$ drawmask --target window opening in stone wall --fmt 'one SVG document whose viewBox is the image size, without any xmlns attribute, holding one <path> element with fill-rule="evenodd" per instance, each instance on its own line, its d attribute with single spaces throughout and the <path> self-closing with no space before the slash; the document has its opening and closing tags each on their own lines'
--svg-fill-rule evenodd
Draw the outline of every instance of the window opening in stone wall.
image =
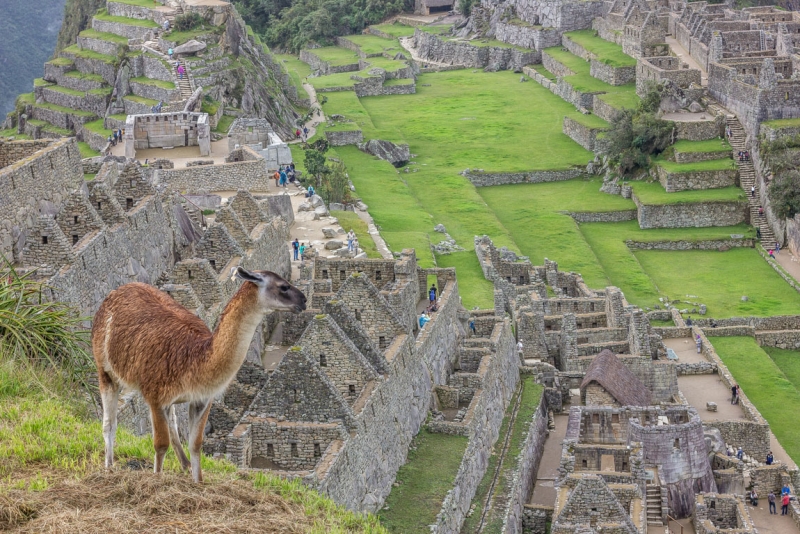
<svg viewBox="0 0 800 534">
<path fill-rule="evenodd" d="M 680 440 L 681 439 L 677 438 L 674 440 L 673 447 L 675 449 L 680 449 Z"/>
<path fill-rule="evenodd" d="M 612 423 L 618 423 L 620 422 L 620 418 L 619 414 L 612 414 Z"/>
<path fill-rule="evenodd" d="M 596 322 L 592 322 L 591 327 L 592 328 L 596 328 L 598 327 L 598 323 Z"/>
<path fill-rule="evenodd" d="M 297 389 L 293 389 L 294 401 L 295 403 L 299 403 L 300 401 L 299 394 L 299 390 Z"/>
<path fill-rule="evenodd" d="M 325 269 L 323 269 L 322 272 L 322 277 L 323 279 L 327 279 L 328 277 L 328 271 Z"/>
<path fill-rule="evenodd" d="M 209 263 L 212 269 L 216 270 L 216 264 L 215 260 L 211 259 L 213 260 L 209 260 Z"/>
<path fill-rule="evenodd" d="M 326 355 L 323 353 L 322 352 L 319 356 L 319 365 L 322 367 L 326 367 L 327 365 Z"/>
<path fill-rule="evenodd" d="M 386 338 L 383 336 L 379 336 L 379 348 L 381 349 L 385 349 L 386 347 Z"/>
<path fill-rule="evenodd" d="M 519 276 L 519 284 L 521 285 L 525 285 L 525 279 L 523 275 Z"/>
<path fill-rule="evenodd" d="M 133 180 L 130 180 L 130 186 L 131 188 L 135 187 L 135 180 L 131 179 Z"/>
<path fill-rule="evenodd" d="M 314 456 L 315 458 L 319 458 L 321 455 L 321 451 L 320 444 L 316 443 L 314 445 Z"/>
<path fill-rule="evenodd" d="M 77 234 L 73 234 L 72 237 L 72 244 L 74 245 L 78 243 L 79 237 Z"/>
<path fill-rule="evenodd" d="M 595 310 L 595 303 L 593 302 L 589 302 L 590 306 L 589 307 L 591 312 L 594 312 Z"/>
<path fill-rule="evenodd" d="M 789 94 L 787 91 L 785 94 L 785 100 L 789 100 Z"/>
<path fill-rule="evenodd" d="M 187 275 L 188 279 L 193 279 L 193 275 L 191 270 L 187 270 Z"/>
<path fill-rule="evenodd" d="M 272 443 L 268 443 L 267 446 L 267 450 L 266 454 L 268 458 L 273 458 L 274 456 L 274 446 Z"/>
<path fill-rule="evenodd" d="M 48 236 L 42 236 L 42 244 L 48 244 Z"/>
<path fill-rule="evenodd" d="M 77 215 L 75 215 L 73 219 L 74 223 L 74 224 L 78 224 L 79 220 L 79 216 Z"/>
<path fill-rule="evenodd" d="M 358 309 L 354 309 L 354 313 L 356 320 L 360 321 L 361 319 L 361 314 L 359 310 Z"/>
<path fill-rule="evenodd" d="M 512 280 L 511 281 L 511 276 L 507 276 L 509 277 L 506 277 L 507 280 L 510 284 Z"/>
<path fill-rule="evenodd" d="M 98 201 L 97 204 L 97 209 L 100 210 L 101 210 L 101 202 Z"/>
<path fill-rule="evenodd" d="M 600 421 L 599 414 L 594 413 L 596 414 L 592 414 L 592 422 L 598 424 L 599 424 Z"/>
<path fill-rule="evenodd" d="M 340 280 L 345 280 L 346 278 L 346 271 L 342 270 L 340 270 Z"/>
<path fill-rule="evenodd" d="M 298 457 L 299 455 L 298 450 L 297 443 L 292 443 L 290 444 L 291 448 L 291 456 L 294 457 Z"/>
<path fill-rule="evenodd" d="M 354 396 L 356 392 L 356 389 L 354 384 L 350 384 L 348 387 L 348 389 L 349 395 Z"/>
<path fill-rule="evenodd" d="M 126 198 L 126 209 L 129 210 L 133 207 L 133 199 L 131 198 Z"/>
<path fill-rule="evenodd" d="M 627 461 L 623 459 L 622 462 L 622 469 L 623 471 L 627 470 Z"/>
<path fill-rule="evenodd" d="M 375 271 L 375 281 L 380 280 L 382 279 L 382 275 L 381 271 L 377 270 L 379 271 Z"/>
<path fill-rule="evenodd" d="M 586 459 L 583 459 L 582 462 L 582 467 L 586 468 L 588 467 L 588 463 Z"/>
<path fill-rule="evenodd" d="M 715 509 L 715 501 L 711 501 L 709 507 L 711 509 Z"/>
</svg>

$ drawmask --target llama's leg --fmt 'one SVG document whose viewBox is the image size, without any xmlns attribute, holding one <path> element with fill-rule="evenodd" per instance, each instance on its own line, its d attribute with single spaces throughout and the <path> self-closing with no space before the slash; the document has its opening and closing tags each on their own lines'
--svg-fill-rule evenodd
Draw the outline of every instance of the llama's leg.
<svg viewBox="0 0 800 534">
<path fill-rule="evenodd" d="M 204 431 L 213 398 L 206 401 L 191 403 L 189 407 L 189 445 L 193 482 L 202 482 L 201 460 Z"/>
<path fill-rule="evenodd" d="M 167 415 L 169 423 L 170 440 L 183 469 L 185 471 L 189 468 L 190 463 L 183 449 L 178 430 L 176 415 L 175 410 L 175 405 L 171 405 Z"/>
<path fill-rule="evenodd" d="M 103 411 L 103 435 L 105 446 L 105 467 L 109 469 L 113 465 L 115 437 L 117 426 L 117 420 L 118 400 L 120 388 L 106 372 L 99 372 L 99 386 Z"/>
<path fill-rule="evenodd" d="M 167 410 L 160 407 L 151 406 L 151 418 L 153 434 L 153 439 L 155 451 L 154 472 L 159 473 L 162 471 L 164 458 L 169 447 L 170 441 L 170 436 L 169 427 L 166 415 Z"/>
</svg>

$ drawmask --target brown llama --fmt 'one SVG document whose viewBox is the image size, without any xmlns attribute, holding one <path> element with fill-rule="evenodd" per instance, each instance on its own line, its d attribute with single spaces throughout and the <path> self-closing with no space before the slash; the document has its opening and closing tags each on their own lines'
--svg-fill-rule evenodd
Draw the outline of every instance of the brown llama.
<svg viewBox="0 0 800 534">
<path fill-rule="evenodd" d="M 161 472 L 165 455 L 171 442 L 184 470 L 190 467 L 194 482 L 202 482 L 200 460 L 205 426 L 213 399 L 224 391 L 243 363 L 256 329 L 266 313 L 272 310 L 298 313 L 306 309 L 306 298 L 303 293 L 277 274 L 269 271 L 248 271 L 240 267 L 233 270 L 232 275 L 245 281 L 225 308 L 213 334 L 203 321 L 164 293 L 151 286 L 140 283 L 127 284 L 111 292 L 102 303 L 95 316 L 92 331 L 92 348 L 98 371 L 103 413 L 103 433 L 105 444 L 105 466 L 112 467 L 117 420 L 118 398 L 122 387 L 138 390 L 150 408 L 155 453 L 154 472 Z M 173 407 L 176 403 L 189 403 L 188 417 L 190 462 L 182 449 Z"/>
</svg>

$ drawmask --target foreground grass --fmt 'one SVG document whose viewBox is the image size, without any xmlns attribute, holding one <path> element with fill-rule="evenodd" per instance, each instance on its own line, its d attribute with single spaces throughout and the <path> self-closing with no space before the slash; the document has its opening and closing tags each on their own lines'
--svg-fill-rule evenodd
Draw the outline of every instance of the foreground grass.
<svg viewBox="0 0 800 534">
<path fill-rule="evenodd" d="M 103 476 L 103 441 L 100 421 L 87 408 L 87 399 L 78 393 L 83 389 L 66 386 L 63 379 L 50 371 L 41 371 L 0 357 L 0 516 L 5 517 L 3 509 L 11 502 L 16 504 L 25 499 L 25 492 L 43 492 L 52 487 L 56 495 L 49 498 L 57 502 L 61 486 L 66 483 L 70 487 L 81 486 L 86 477 Z M 235 466 L 225 461 L 203 457 L 202 466 L 206 480 L 203 487 L 235 484 L 252 493 L 255 499 L 264 492 L 278 495 L 287 502 L 299 506 L 303 516 L 293 520 L 308 524 L 311 532 L 385 532 L 374 516 L 364 516 L 346 510 L 297 481 L 287 481 L 271 474 L 239 475 Z M 117 471 L 124 472 L 126 465 L 151 466 L 154 451 L 150 436 L 137 437 L 119 427 L 116 451 Z M 168 473 L 180 473 L 178 462 L 171 448 L 165 460 L 165 484 L 173 483 Z M 35 519 L 47 521 L 48 508 L 44 506 Z M 179 474 L 175 480 L 181 485 L 190 479 L 188 474 Z M 140 477 L 157 477 L 144 472 Z M 149 510 L 139 512 L 159 515 Z M 230 527 L 236 529 L 235 521 Z"/>
<path fill-rule="evenodd" d="M 634 254 L 644 271 L 648 273 L 661 293 L 667 295 L 672 299 L 680 298 L 702 303 L 708 307 L 708 315 L 712 317 L 789 315 L 796 314 L 800 306 L 800 295 L 789 286 L 760 256 L 753 248 L 736 248 L 725 252 L 696 250 L 684 251 L 660 251 L 638 250 Z M 740 300 L 745 294 L 749 301 Z"/>
<path fill-rule="evenodd" d="M 380 522 L 391 532 L 404 533 L 430 533 L 429 525 L 434 523 L 446 494 L 451 489 L 468 442 L 467 437 L 433 433 L 423 428 L 413 440 L 407 463 L 399 469 L 396 480 L 398 484 L 392 491 L 386 500 L 385 507 L 379 513 Z"/>
<path fill-rule="evenodd" d="M 758 346 L 752 337 L 711 337 L 710 341 L 746 395 L 769 423 L 772 431 L 791 458 L 796 462 L 800 461 L 800 427 L 796 423 L 796 408 L 800 403 L 800 392 L 762 348 Z"/>
</svg>

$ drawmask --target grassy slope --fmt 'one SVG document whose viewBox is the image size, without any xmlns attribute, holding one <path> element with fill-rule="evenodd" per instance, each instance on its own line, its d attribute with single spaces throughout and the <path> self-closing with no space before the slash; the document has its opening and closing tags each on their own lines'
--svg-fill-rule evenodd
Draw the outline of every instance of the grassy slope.
<svg viewBox="0 0 800 534">
<path fill-rule="evenodd" d="M 347 231 L 351 229 L 355 232 L 360 248 L 367 253 L 367 258 L 381 258 L 381 254 L 378 251 L 374 241 L 368 231 L 368 224 L 360 218 L 356 213 L 348 211 L 338 211 L 330 213 L 337 218 L 341 226 Z"/>
<path fill-rule="evenodd" d="M 297 89 L 299 98 L 305 98 L 307 95 L 302 85 L 302 80 L 308 76 L 311 72 L 309 65 L 301 61 L 295 56 L 287 54 L 272 54 L 276 59 L 283 64 Z"/>
<path fill-rule="evenodd" d="M 386 504 L 379 514 L 380 521 L 391 532 L 409 534 L 430 532 L 429 525 L 434 523 L 446 493 L 451 489 L 468 441 L 466 437 L 443 434 L 431 433 L 424 429 L 414 438 L 407 463 L 400 468 L 396 478 L 398 485 L 392 491 L 386 500 Z"/>
<path fill-rule="evenodd" d="M 410 26 L 405 25 L 396 23 L 390 24 L 383 24 L 371 26 L 374 28 L 382 32 L 393 36 L 398 38 L 401 37 L 410 36 L 414 34 L 414 28 Z"/>
<path fill-rule="evenodd" d="M 741 188 L 734 186 L 716 189 L 684 191 L 669 193 L 657 182 L 644 182 L 636 181 L 630 183 L 634 193 L 644 205 L 660 205 L 705 202 L 715 202 L 744 201 L 745 195 Z M 690 166 L 699 164 L 686 164 Z"/>
<path fill-rule="evenodd" d="M 705 152 L 731 152 L 732 148 L 727 140 L 717 139 L 708 139 L 710 140 L 697 141 L 681 140 L 673 144 L 672 146 L 676 152 L 686 153 Z"/>
<path fill-rule="evenodd" d="M 671 173 L 681 173 L 709 171 L 732 170 L 736 168 L 734 161 L 729 157 L 722 158 L 697 162 L 681 163 L 677 163 L 661 159 L 656 159 L 656 164 Z"/>
<path fill-rule="evenodd" d="M 362 34 L 360 35 L 350 35 L 343 38 L 358 46 L 359 49 L 366 54 L 381 54 L 386 50 L 403 51 L 396 39 L 388 39 L 374 35 L 368 34 Z"/>
<path fill-rule="evenodd" d="M 353 64 L 357 64 L 359 59 L 356 53 L 350 50 L 334 46 L 328 46 L 307 51 L 333 66 L 340 66 Z"/>
<path fill-rule="evenodd" d="M 589 52 L 597 56 L 598 60 L 608 65 L 616 67 L 636 66 L 636 59 L 623 53 L 621 46 L 605 40 L 598 36 L 595 30 L 588 29 L 568 32 L 564 34 L 569 39 L 576 43 Z"/>
<path fill-rule="evenodd" d="M 717 352 L 738 382 L 744 392 L 759 411 L 768 421 L 773 432 L 792 459 L 796 462 L 800 461 L 800 427 L 796 423 L 796 410 L 800 403 L 800 392 L 762 348 L 758 346 L 752 337 L 717 337 L 710 340 Z"/>
</svg>

